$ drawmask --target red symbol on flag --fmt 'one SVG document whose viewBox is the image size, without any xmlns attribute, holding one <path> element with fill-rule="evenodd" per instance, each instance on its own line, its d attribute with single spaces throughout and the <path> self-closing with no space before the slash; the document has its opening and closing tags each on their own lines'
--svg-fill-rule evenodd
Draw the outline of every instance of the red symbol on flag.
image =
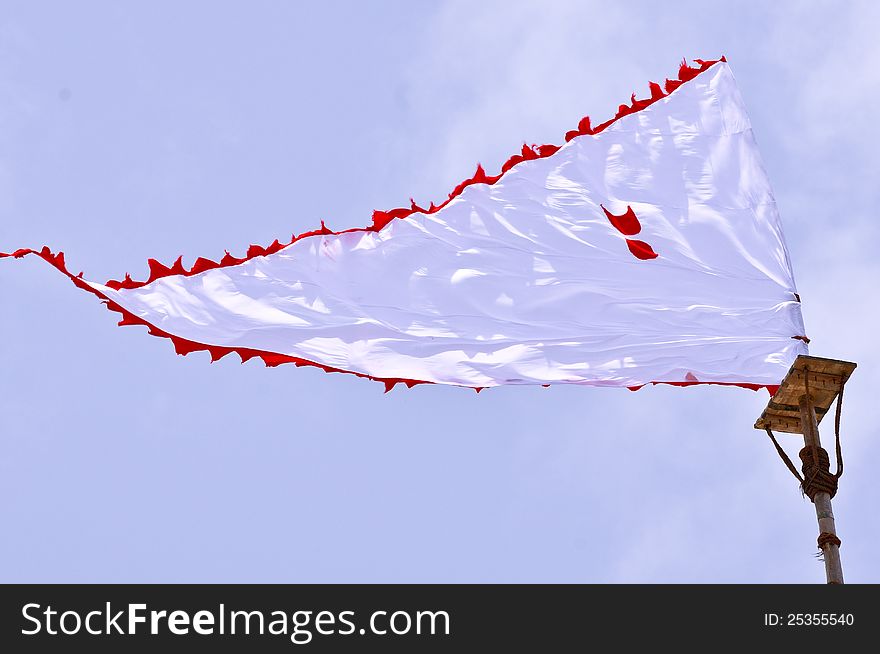
<svg viewBox="0 0 880 654">
<path fill-rule="evenodd" d="M 616 215 L 611 213 L 602 205 L 600 205 L 611 224 L 620 232 L 625 236 L 633 236 L 637 234 L 641 231 L 641 226 L 638 218 L 629 204 L 625 213 L 621 215 Z M 648 260 L 657 258 L 658 254 L 654 251 L 650 245 L 643 241 L 634 239 L 627 238 L 626 243 L 631 253 L 636 257 L 642 260 Z"/>
</svg>

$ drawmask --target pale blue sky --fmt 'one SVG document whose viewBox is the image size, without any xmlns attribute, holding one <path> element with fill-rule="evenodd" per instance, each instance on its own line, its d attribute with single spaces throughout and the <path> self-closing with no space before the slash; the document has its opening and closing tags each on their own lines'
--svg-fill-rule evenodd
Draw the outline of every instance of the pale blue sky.
<svg viewBox="0 0 880 654">
<path fill-rule="evenodd" d="M 632 93 L 675 73 L 681 57 L 728 57 L 745 98 L 778 200 L 815 355 L 857 360 L 843 422 L 846 474 L 835 502 L 847 580 L 880 583 L 878 487 L 872 473 L 880 456 L 872 391 L 880 386 L 875 339 L 880 145 L 873 117 L 880 95 L 880 11 L 875 3 L 397 2 L 56 3 L 0 1 L 0 250 L 47 245 L 64 250 L 71 269 L 99 281 L 125 273 L 146 277 L 146 259 L 214 257 L 311 229 L 322 219 L 335 229 L 367 225 L 372 209 L 440 199 L 480 161 L 492 172 L 524 142 L 557 142 L 585 113 L 604 120 Z M 815 554 L 816 516 L 762 433 L 751 429 L 768 396 L 731 388 L 651 388 L 640 391 L 570 387 L 469 390 L 430 386 L 384 394 L 382 385 L 311 369 L 175 355 L 169 341 L 115 325 L 117 318 L 40 260 L 0 261 L 0 525 L 0 581 L 221 582 L 820 582 L 825 576 Z M 791 454 L 798 450 L 796 437 L 783 438 Z"/>
</svg>

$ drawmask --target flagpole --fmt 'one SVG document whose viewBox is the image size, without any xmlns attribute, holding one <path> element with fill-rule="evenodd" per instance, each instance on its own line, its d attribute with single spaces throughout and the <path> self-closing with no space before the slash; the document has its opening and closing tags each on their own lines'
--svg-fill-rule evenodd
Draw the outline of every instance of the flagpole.
<svg viewBox="0 0 880 654">
<path fill-rule="evenodd" d="M 801 355 L 794 363 L 759 419 L 755 422 L 755 428 L 766 431 L 783 461 L 800 483 L 802 491 L 814 503 L 819 529 L 817 544 L 823 554 L 827 584 L 844 584 L 840 552 L 841 542 L 837 534 L 831 499 L 836 493 L 843 466 L 839 429 L 844 385 L 856 367 L 856 363 Z M 835 421 L 835 448 L 837 460 L 837 470 L 833 475 L 830 471 L 830 459 L 828 453 L 821 445 L 819 423 L 828 412 L 835 398 L 837 402 Z M 800 474 L 773 434 L 773 431 L 802 434 L 804 446 L 799 453 L 802 465 Z"/>
<path fill-rule="evenodd" d="M 817 544 L 823 553 L 827 584 L 844 584 L 839 548 L 841 542 L 837 535 L 830 492 L 823 490 L 815 492 L 812 498 L 816 513 L 820 533 Z M 811 396 L 805 394 L 799 398 L 799 407 L 805 447 L 804 473 L 806 478 L 808 464 L 815 463 L 808 458 L 817 453 L 819 475 L 830 475 L 830 463 L 826 452 L 821 446 L 818 424 Z M 820 453 L 826 453 L 823 458 Z"/>
</svg>

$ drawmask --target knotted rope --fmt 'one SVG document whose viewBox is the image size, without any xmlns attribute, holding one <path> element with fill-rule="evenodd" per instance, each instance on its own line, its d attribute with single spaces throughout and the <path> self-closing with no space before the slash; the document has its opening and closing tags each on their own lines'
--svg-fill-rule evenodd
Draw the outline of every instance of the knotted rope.
<svg viewBox="0 0 880 654">
<path fill-rule="evenodd" d="M 838 484 L 838 477 L 830 473 L 830 462 L 828 452 L 823 448 L 813 445 L 802 448 L 799 453 L 802 464 L 802 471 L 804 476 L 801 483 L 802 492 L 815 502 L 815 495 L 820 492 L 827 492 L 832 499 L 837 492 Z"/>
<path fill-rule="evenodd" d="M 840 548 L 841 544 L 841 541 L 836 535 L 829 532 L 821 532 L 817 540 L 818 548 L 824 550 L 825 544 L 833 544 Z"/>
<path fill-rule="evenodd" d="M 830 474 L 830 460 L 828 452 L 814 442 L 800 450 L 799 457 L 801 459 L 803 476 L 799 473 L 791 460 L 779 444 L 770 427 L 766 425 L 765 429 L 781 459 L 799 482 L 803 492 L 815 503 L 815 495 L 820 492 L 826 492 L 833 498 L 836 494 L 839 480 L 843 473 L 843 462 L 840 438 L 840 421 L 842 409 L 843 393 L 843 384 L 841 386 L 837 401 L 835 416 L 835 447 L 837 463 L 835 474 Z M 809 395 L 809 382 L 805 373 L 805 390 Z"/>
<path fill-rule="evenodd" d="M 841 384 L 836 406 L 834 427 L 835 431 L 836 472 L 831 475 L 829 453 L 814 440 L 798 452 L 801 460 L 803 477 L 798 471 L 775 437 L 770 426 L 765 426 L 765 430 L 783 462 L 799 482 L 803 493 L 813 502 L 817 493 L 826 492 L 832 499 L 836 494 L 839 480 L 843 473 L 843 462 L 840 438 L 840 421 L 841 417 L 844 385 Z M 841 546 L 841 541 L 835 534 L 828 532 L 821 532 L 817 540 L 818 547 L 824 555 L 826 545 Z M 808 371 L 805 370 L 805 392 L 809 398 Z"/>
</svg>

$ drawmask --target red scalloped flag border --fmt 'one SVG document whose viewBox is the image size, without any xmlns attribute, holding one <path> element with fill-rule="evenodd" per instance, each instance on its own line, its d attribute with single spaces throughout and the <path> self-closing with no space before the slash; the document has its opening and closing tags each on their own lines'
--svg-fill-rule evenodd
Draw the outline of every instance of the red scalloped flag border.
<svg viewBox="0 0 880 654">
<path fill-rule="evenodd" d="M 498 175 L 488 175 L 479 163 L 474 175 L 458 184 L 440 205 L 431 203 L 428 208 L 419 207 L 412 199 L 409 208 L 397 208 L 386 211 L 374 211 L 371 226 L 337 231 L 330 230 L 322 221 L 319 229 L 292 236 L 290 242 L 282 243 L 276 239 L 269 246 L 251 245 L 243 258 L 234 257 L 227 251 L 220 261 L 199 257 L 189 269 L 184 268 L 181 256 L 169 267 L 154 259 L 148 259 L 150 274 L 145 281 L 135 281 L 127 273 L 122 280 L 109 280 L 105 285 L 115 290 L 140 288 L 160 278 L 176 275 L 191 276 L 213 269 L 239 265 L 256 257 L 274 254 L 300 240 L 314 236 L 337 235 L 352 232 L 378 232 L 393 220 L 406 218 L 416 213 L 433 214 L 440 210 L 461 194 L 466 187 L 477 184 L 494 184 L 507 172 L 521 162 L 549 157 L 556 153 L 561 146 L 549 144 L 531 146 L 524 144 L 520 152 L 511 156 L 502 166 Z M 268 368 L 291 362 L 299 366 L 315 366 L 327 372 L 347 373 L 383 383 L 386 393 L 400 383 L 411 389 L 414 385 L 435 383 L 428 381 L 398 378 L 382 378 L 352 371 L 335 368 L 312 361 L 277 353 L 246 348 L 211 345 L 187 340 L 164 331 L 130 312 L 84 281 L 81 273 L 75 276 L 67 270 L 63 252 L 53 253 L 45 245 L 40 251 L 24 248 L 11 253 L 0 252 L 0 258 L 8 257 L 21 258 L 27 255 L 37 255 L 70 278 L 76 286 L 99 297 L 110 310 L 122 314 L 118 326 L 137 325 L 146 326 L 150 335 L 171 339 L 179 356 L 198 351 L 209 351 L 212 363 L 231 353 L 237 353 L 243 363 L 254 358 L 260 358 Z M 662 87 L 653 81 L 649 83 L 651 97 L 639 100 L 633 93 L 630 105 L 621 104 L 613 118 L 593 127 L 589 115 L 580 120 L 576 129 L 565 133 L 566 142 L 578 137 L 599 134 L 620 119 L 637 112 L 668 96 L 683 84 L 693 79 L 719 62 L 727 62 L 724 56 L 717 60 L 694 59 L 696 66 L 690 66 L 683 59 L 676 80 L 667 79 Z M 687 381 L 683 382 L 650 382 L 675 386 L 710 385 L 737 386 L 757 391 L 765 387 L 773 396 L 779 386 L 739 383 Z M 633 244 L 627 241 L 635 256 L 650 256 L 647 252 L 633 251 Z M 642 385 L 629 388 L 638 391 Z M 483 387 L 473 387 L 478 393 Z"/>
</svg>

